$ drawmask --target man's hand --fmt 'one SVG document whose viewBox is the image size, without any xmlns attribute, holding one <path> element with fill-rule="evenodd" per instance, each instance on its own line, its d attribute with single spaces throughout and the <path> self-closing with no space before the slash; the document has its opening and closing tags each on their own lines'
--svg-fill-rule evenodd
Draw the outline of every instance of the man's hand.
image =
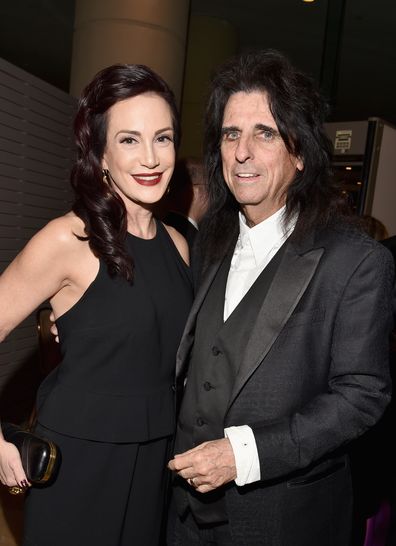
<svg viewBox="0 0 396 546">
<path fill-rule="evenodd" d="M 226 438 L 217 440 L 206 442 L 196 447 L 181 454 L 177 454 L 168 464 L 169 469 L 173 470 L 180 476 L 187 480 L 190 485 L 195 488 L 198 492 L 205 493 L 215 489 L 235 479 L 237 475 L 234 455 L 230 441 Z"/>
</svg>

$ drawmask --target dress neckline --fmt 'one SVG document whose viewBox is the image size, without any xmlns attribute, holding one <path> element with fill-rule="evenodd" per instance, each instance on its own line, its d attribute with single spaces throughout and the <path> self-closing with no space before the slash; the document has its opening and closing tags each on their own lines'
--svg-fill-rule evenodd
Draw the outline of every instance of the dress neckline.
<svg viewBox="0 0 396 546">
<path fill-rule="evenodd" d="M 140 237 L 128 231 L 127 232 L 127 236 L 128 236 L 135 240 L 145 242 L 155 241 L 158 237 L 158 233 L 160 228 L 160 223 L 156 218 L 155 220 L 156 228 L 156 232 L 154 236 L 154 237 L 147 239 Z"/>
</svg>

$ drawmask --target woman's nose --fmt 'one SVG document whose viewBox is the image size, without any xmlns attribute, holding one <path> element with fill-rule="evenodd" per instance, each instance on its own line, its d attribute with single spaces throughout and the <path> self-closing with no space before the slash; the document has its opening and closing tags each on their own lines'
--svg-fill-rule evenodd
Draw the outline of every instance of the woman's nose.
<svg viewBox="0 0 396 546">
<path fill-rule="evenodd" d="M 150 143 L 145 145 L 143 151 L 143 155 L 141 161 L 142 165 L 147 167 L 151 169 L 154 168 L 159 165 L 159 160 L 154 146 Z"/>
</svg>

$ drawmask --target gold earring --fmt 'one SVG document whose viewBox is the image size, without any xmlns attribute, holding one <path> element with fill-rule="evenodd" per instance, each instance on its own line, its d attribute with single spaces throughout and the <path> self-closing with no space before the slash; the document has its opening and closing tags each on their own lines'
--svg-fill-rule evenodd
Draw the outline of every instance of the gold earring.
<svg viewBox="0 0 396 546">
<path fill-rule="evenodd" d="M 102 169 L 102 173 L 103 177 L 102 176 L 103 183 L 108 184 L 109 182 L 109 171 L 106 169 Z"/>
</svg>

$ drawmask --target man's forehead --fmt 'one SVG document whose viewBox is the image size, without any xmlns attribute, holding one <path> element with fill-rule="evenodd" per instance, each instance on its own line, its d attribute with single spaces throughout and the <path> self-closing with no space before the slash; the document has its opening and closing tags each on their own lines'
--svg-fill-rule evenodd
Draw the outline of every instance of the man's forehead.
<svg viewBox="0 0 396 546">
<path fill-rule="evenodd" d="M 253 89 L 243 90 L 232 92 L 229 96 L 227 100 L 226 105 L 232 100 L 234 100 L 239 97 L 241 98 L 246 97 L 257 96 L 262 98 L 267 104 L 268 102 L 268 94 L 266 90 L 264 89 L 256 88 L 258 89 L 254 88 Z"/>
<path fill-rule="evenodd" d="M 267 94 L 264 90 L 253 90 L 251 91 L 242 91 L 231 94 L 225 106 L 223 117 L 223 124 L 238 124 L 246 122 L 257 124 L 269 123 L 274 127 L 276 127 L 276 123 L 272 115 L 269 105 Z"/>
</svg>

